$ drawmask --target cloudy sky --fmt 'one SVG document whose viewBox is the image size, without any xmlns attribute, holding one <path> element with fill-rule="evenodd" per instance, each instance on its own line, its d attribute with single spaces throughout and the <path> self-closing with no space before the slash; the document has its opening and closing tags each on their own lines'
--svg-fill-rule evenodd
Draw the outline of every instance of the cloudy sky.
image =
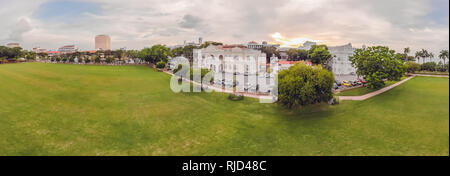
<svg viewBox="0 0 450 176">
<path fill-rule="evenodd" d="M 111 36 L 113 49 L 124 47 L 131 49 L 138 49 L 160 43 L 168 45 L 182 44 L 184 40 L 196 42 L 198 37 L 202 37 L 206 40 L 220 41 L 226 43 L 245 43 L 253 40 L 258 42 L 265 41 L 272 43 L 282 40 L 294 41 L 313 40 L 330 45 L 340 45 L 351 43 L 358 48 L 362 45 L 386 45 L 398 50 L 408 46 L 413 50 L 424 48 L 437 53 L 440 49 L 449 49 L 449 0 L 276 0 L 129 0 L 125 1 L 111 0 L 0 0 L 0 44 L 4 45 L 10 42 L 19 42 L 21 46 L 27 49 L 37 46 L 48 49 L 54 49 L 67 44 L 75 44 L 82 50 L 94 49 L 94 37 L 98 34 L 107 34 Z"/>
</svg>

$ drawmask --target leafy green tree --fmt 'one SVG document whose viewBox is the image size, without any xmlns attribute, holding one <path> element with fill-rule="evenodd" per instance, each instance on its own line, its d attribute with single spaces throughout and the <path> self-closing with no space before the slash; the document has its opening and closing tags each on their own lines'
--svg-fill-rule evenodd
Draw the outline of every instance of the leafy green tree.
<svg viewBox="0 0 450 176">
<path fill-rule="evenodd" d="M 291 108 L 328 101 L 333 98 L 333 94 L 332 89 L 334 81 L 333 73 L 319 66 L 313 67 L 308 66 L 303 63 L 296 63 L 295 65 L 286 70 L 279 71 L 278 80 L 278 88 L 279 92 L 278 97 L 278 101 L 283 105 L 289 108 Z"/>
<path fill-rule="evenodd" d="M 423 63 L 421 66 L 421 70 L 424 71 L 436 71 L 437 67 L 437 64 L 434 62 L 425 62 L 427 63 Z"/>
<path fill-rule="evenodd" d="M 156 65 L 157 68 L 161 69 L 165 68 L 166 64 L 167 63 L 163 61 L 159 61 Z"/>
<path fill-rule="evenodd" d="M 146 48 L 140 51 L 140 58 L 144 59 L 146 62 L 155 63 L 162 61 L 167 62 L 168 60 L 168 58 L 171 54 L 171 50 L 163 45 L 155 45 L 150 48 Z"/>
<path fill-rule="evenodd" d="M 292 48 L 286 51 L 287 56 L 288 54 L 289 60 L 296 61 L 298 60 L 298 50 L 293 48 Z"/>
<path fill-rule="evenodd" d="M 357 69 L 357 74 L 363 77 L 368 83 L 369 88 L 377 89 L 382 87 L 385 85 L 384 80 L 398 80 L 402 77 L 406 70 L 406 66 L 402 62 L 398 55 L 396 54 L 394 50 L 390 50 L 388 47 L 382 46 L 376 46 L 372 47 L 369 47 L 365 49 L 357 49 L 354 54 L 349 60 L 351 61 L 353 66 Z"/>
<path fill-rule="evenodd" d="M 266 62 L 269 63 L 270 63 L 270 56 L 271 58 L 274 54 L 274 56 L 280 58 L 280 53 L 275 46 L 264 46 L 261 48 L 261 52 L 265 53 L 266 55 Z"/>
<path fill-rule="evenodd" d="M 318 64 L 327 65 L 330 60 L 332 59 L 332 55 L 331 54 L 328 50 L 328 47 L 325 45 L 313 45 L 310 49 L 308 55 L 309 60 L 314 64 Z"/>
<path fill-rule="evenodd" d="M 407 61 L 405 64 L 407 69 L 407 72 L 410 73 L 414 73 L 420 70 L 421 69 L 421 65 L 415 62 L 411 61 Z"/>
</svg>

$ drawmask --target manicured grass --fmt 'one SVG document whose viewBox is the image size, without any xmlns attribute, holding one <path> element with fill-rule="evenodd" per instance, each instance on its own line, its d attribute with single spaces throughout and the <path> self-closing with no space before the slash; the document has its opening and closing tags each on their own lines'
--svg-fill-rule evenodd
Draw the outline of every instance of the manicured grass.
<svg viewBox="0 0 450 176">
<path fill-rule="evenodd" d="M 379 89 L 371 89 L 367 87 L 359 87 L 361 88 L 356 88 L 342 91 L 336 94 L 336 95 L 341 96 L 359 96 L 367 94 L 377 90 Z M 398 82 L 399 81 L 386 81 L 384 87 L 386 87 L 394 84 Z M 406 79 L 406 77 L 402 77 L 401 80 Z"/>
<path fill-rule="evenodd" d="M 306 107 L 298 110 L 287 110 L 275 104 L 261 104 L 255 99 L 246 98 L 242 101 L 229 101 L 226 94 L 216 93 L 173 93 L 169 87 L 170 76 L 143 66 L 93 66 L 27 63 L 0 65 L 0 155 L 444 155 L 449 156 L 449 78 L 417 77 L 389 91 L 365 101 L 346 101 L 333 107 L 325 104 Z"/>
<path fill-rule="evenodd" d="M 435 75 L 449 75 L 449 73 L 447 72 L 436 72 L 424 71 L 420 71 L 415 74 L 420 74 Z"/>
</svg>

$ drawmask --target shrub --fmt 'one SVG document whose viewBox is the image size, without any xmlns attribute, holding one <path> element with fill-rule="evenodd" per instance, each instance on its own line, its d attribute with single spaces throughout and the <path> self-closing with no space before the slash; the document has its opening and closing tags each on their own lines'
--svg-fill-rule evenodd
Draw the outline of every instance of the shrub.
<svg viewBox="0 0 450 176">
<path fill-rule="evenodd" d="M 244 99 L 244 96 L 242 95 L 233 94 L 229 94 L 228 99 L 234 101 L 240 101 Z"/>
<path fill-rule="evenodd" d="M 421 70 L 424 71 L 436 71 L 437 65 L 435 62 L 425 62 L 427 63 L 423 63 L 421 66 Z"/>
<path fill-rule="evenodd" d="M 161 61 L 156 64 L 156 68 L 162 69 L 165 68 L 166 64 L 164 61 Z"/>
<path fill-rule="evenodd" d="M 279 78 L 278 83 L 279 91 L 278 98 L 280 103 L 285 106 L 289 108 L 293 108 L 300 105 L 300 106 L 318 103 L 323 102 L 327 102 L 333 98 L 332 88 L 335 80 L 333 74 L 319 66 L 315 67 L 310 67 L 305 64 L 300 62 L 291 67 L 287 70 L 284 70 L 279 73 Z"/>
<path fill-rule="evenodd" d="M 411 61 L 407 61 L 405 64 L 407 68 L 407 72 L 410 73 L 414 73 L 420 70 L 421 69 L 421 65 L 415 62 Z"/>
</svg>

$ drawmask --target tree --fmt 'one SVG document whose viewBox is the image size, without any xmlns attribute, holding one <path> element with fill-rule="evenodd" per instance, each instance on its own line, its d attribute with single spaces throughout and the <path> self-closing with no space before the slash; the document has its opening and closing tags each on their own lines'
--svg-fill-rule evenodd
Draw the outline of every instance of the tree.
<svg viewBox="0 0 450 176">
<path fill-rule="evenodd" d="M 163 61 L 159 61 L 156 65 L 156 68 L 162 69 L 165 68 L 166 64 L 167 63 Z"/>
<path fill-rule="evenodd" d="M 421 69 L 421 65 L 415 62 L 411 61 L 407 61 L 405 64 L 408 73 L 414 73 L 420 70 Z"/>
<path fill-rule="evenodd" d="M 448 50 L 441 50 L 439 56 L 439 58 L 444 60 L 444 64 L 442 65 L 445 65 L 445 60 L 449 58 L 449 54 Z"/>
<path fill-rule="evenodd" d="M 278 101 L 283 105 L 289 108 L 291 108 L 328 101 L 333 98 L 333 94 L 332 89 L 334 81 L 334 77 L 332 73 L 327 70 L 322 68 L 321 66 L 311 67 L 302 62 L 300 62 L 286 70 L 280 71 L 278 78 L 278 88 L 279 92 L 278 97 Z"/>
<path fill-rule="evenodd" d="M 423 64 L 425 62 L 425 58 L 429 57 L 429 54 L 427 50 L 423 49 L 419 50 L 421 51 L 416 52 L 416 57 L 418 55 L 419 58 L 422 58 Z"/>
<path fill-rule="evenodd" d="M 421 70 L 426 71 L 436 71 L 437 65 L 435 62 L 425 62 L 427 63 L 423 63 L 421 66 Z"/>
<path fill-rule="evenodd" d="M 293 48 L 292 48 L 288 50 L 287 49 L 286 53 L 288 56 L 289 60 L 294 61 L 298 61 L 298 50 Z"/>
<path fill-rule="evenodd" d="M 434 54 L 431 52 L 429 52 L 427 56 L 429 59 L 430 57 L 430 63 L 434 57 Z"/>
<path fill-rule="evenodd" d="M 209 41 L 204 42 L 203 44 L 201 44 L 199 48 L 205 48 L 209 46 L 210 45 L 218 46 L 219 45 L 223 45 L 223 43 L 219 42 Z"/>
<path fill-rule="evenodd" d="M 308 57 L 310 61 L 314 64 L 318 64 L 327 65 L 330 60 L 332 59 L 332 55 L 331 54 L 328 50 L 328 47 L 325 45 L 313 45 L 309 51 Z"/>
<path fill-rule="evenodd" d="M 266 55 L 266 62 L 269 63 L 270 63 L 270 56 L 271 58 L 274 54 L 274 56 L 280 58 L 280 53 L 275 46 L 264 46 L 261 48 L 261 52 L 265 53 Z"/>
<path fill-rule="evenodd" d="M 420 59 L 422 54 L 421 51 L 416 51 L 415 54 L 415 59 L 417 59 L 420 64 Z"/>
<path fill-rule="evenodd" d="M 410 48 L 408 47 L 406 48 L 404 48 L 404 50 L 403 55 L 404 53 L 407 57 L 410 52 Z"/>
<path fill-rule="evenodd" d="M 382 87 L 385 85 L 384 80 L 398 80 L 402 77 L 406 70 L 406 66 L 402 62 L 394 50 L 390 50 L 388 47 L 382 46 L 376 46 L 372 47 L 369 47 L 365 49 L 357 49 L 354 54 L 349 60 L 352 62 L 352 66 L 357 69 L 357 74 L 363 77 L 368 83 L 369 88 L 377 89 Z"/>
</svg>

